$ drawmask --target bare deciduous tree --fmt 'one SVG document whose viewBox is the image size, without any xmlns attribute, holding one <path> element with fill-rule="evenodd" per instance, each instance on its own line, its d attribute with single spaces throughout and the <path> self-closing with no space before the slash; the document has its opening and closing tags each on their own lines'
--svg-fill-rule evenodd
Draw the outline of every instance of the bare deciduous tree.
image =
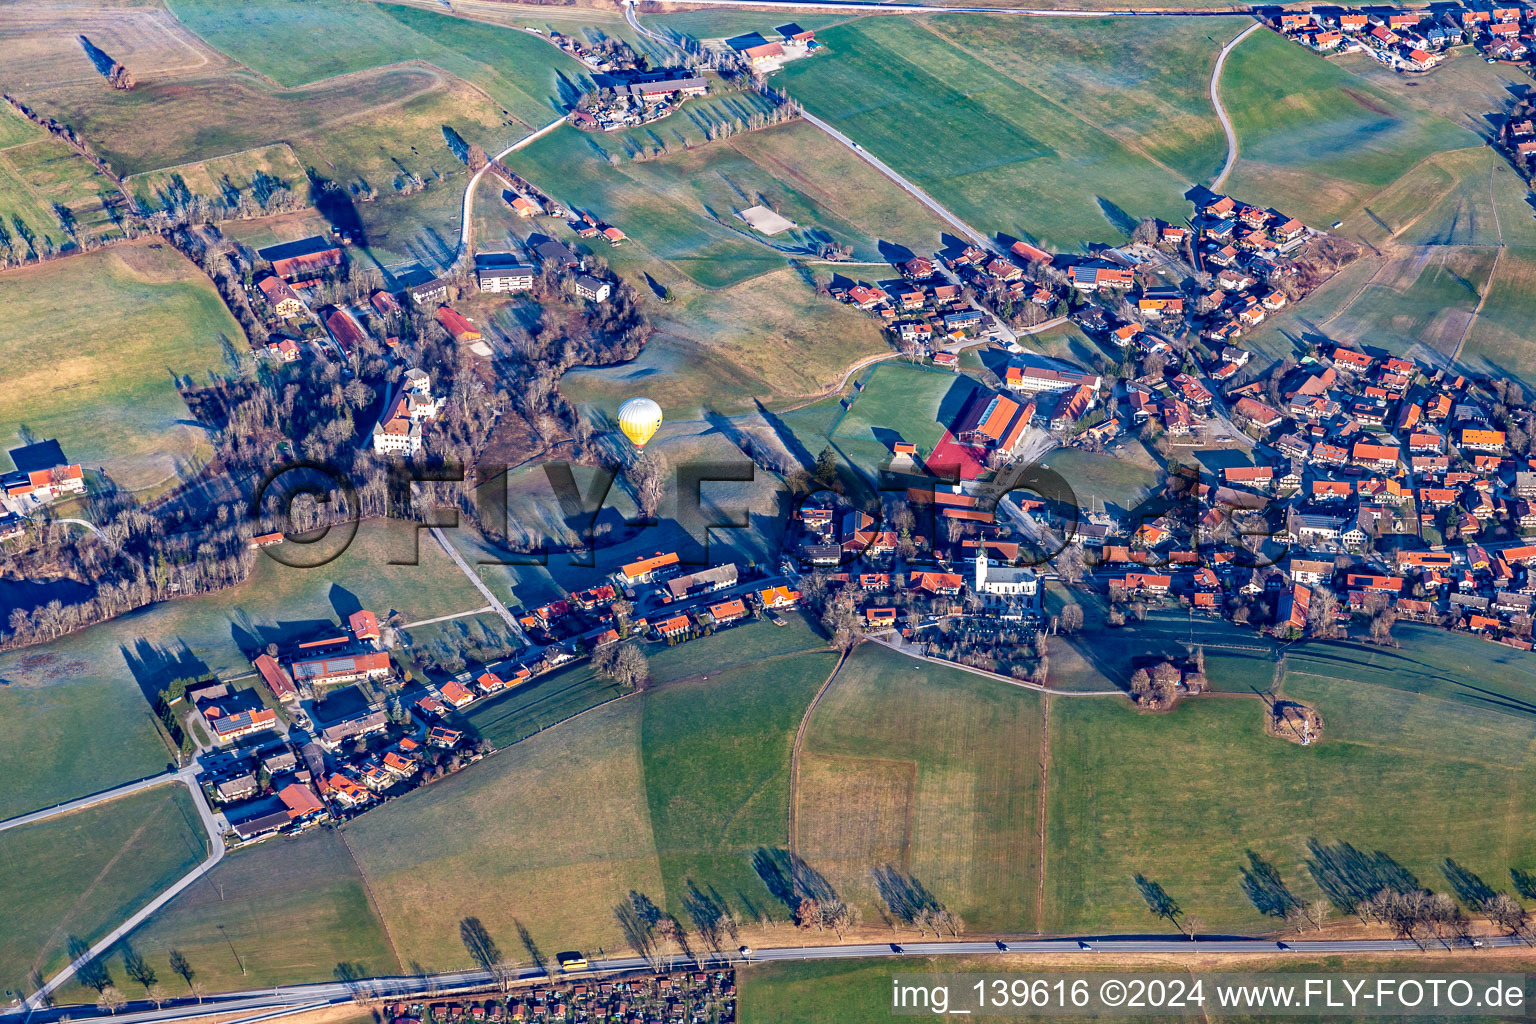
<svg viewBox="0 0 1536 1024">
<path fill-rule="evenodd" d="M 109 984 L 102 988 L 96 1001 L 97 1008 L 114 1015 L 127 1004 L 127 1000 L 116 986 Z"/>
</svg>

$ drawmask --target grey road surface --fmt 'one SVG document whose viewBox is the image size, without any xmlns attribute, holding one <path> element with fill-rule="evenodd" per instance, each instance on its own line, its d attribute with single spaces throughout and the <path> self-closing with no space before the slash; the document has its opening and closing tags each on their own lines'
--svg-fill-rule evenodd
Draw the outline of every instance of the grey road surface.
<svg viewBox="0 0 1536 1024">
<path fill-rule="evenodd" d="M 755 949 L 750 962 L 801 961 L 958 955 L 1001 956 L 1009 953 L 1060 954 L 1065 962 L 1089 968 L 1098 954 L 1158 953 L 1243 954 L 1293 952 L 1307 956 L 1394 951 L 1420 952 L 1424 948 L 1409 940 L 1367 939 L 1277 941 L 1270 939 L 1239 937 L 1211 937 L 1196 942 L 1184 937 L 1087 938 L 933 941 L 892 944 L 859 944 Z M 146 1003 L 134 1003 L 113 1018 L 115 1024 L 163 1024 L 209 1013 L 213 1008 L 225 1013 L 338 1004 L 358 998 L 397 998 L 421 995 L 432 997 L 453 989 L 490 985 L 488 972 L 469 970 L 426 975 L 287 986 L 207 997 L 202 1005 L 190 1002 L 156 1008 Z M 635 956 L 592 961 L 588 970 L 573 976 L 590 976 L 607 972 L 644 969 L 646 962 Z M 83 1014 L 79 1006 L 32 1011 L 29 1024 L 54 1024 L 63 1015 L 78 1020 Z M 721 955 L 677 960 L 672 967 L 717 966 L 742 963 L 740 955 Z M 1488 947 L 1524 946 L 1523 940 L 1512 937 L 1490 937 L 1482 940 Z M 551 973 L 539 967 L 525 967 L 514 972 L 519 980 L 541 979 Z M 0 1018 L 21 1017 L 21 1010 L 10 1010 Z"/>
<path fill-rule="evenodd" d="M 1224 46 L 1219 53 L 1210 80 L 1210 97 L 1227 139 L 1228 149 L 1226 160 L 1219 174 L 1214 178 L 1210 187 L 1214 190 L 1219 190 L 1233 168 L 1238 155 L 1238 140 L 1228 115 L 1220 100 L 1218 85 L 1225 61 L 1232 50 L 1244 39 L 1254 31 L 1262 27 L 1262 23 L 1256 22 L 1246 28 Z"/>
</svg>

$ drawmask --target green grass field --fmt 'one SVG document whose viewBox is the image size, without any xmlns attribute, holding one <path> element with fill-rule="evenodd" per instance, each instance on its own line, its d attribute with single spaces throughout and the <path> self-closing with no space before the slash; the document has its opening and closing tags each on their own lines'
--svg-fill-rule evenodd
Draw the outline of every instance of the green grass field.
<svg viewBox="0 0 1536 1024">
<path fill-rule="evenodd" d="M 1125 509 L 1131 509 L 1157 485 L 1162 475 L 1140 442 L 1126 439 L 1111 452 L 1096 453 L 1074 448 L 1055 450 L 1048 453 L 1040 464 L 1042 468 L 1051 470 L 1065 480 L 1077 497 L 1080 508 L 1087 508 L 1092 498 Z"/>
<path fill-rule="evenodd" d="M 720 40 L 759 31 L 767 39 L 775 38 L 772 30 L 785 22 L 770 12 L 741 11 L 726 9 L 685 9 L 674 12 L 646 17 L 644 23 L 647 28 L 687 36 L 700 41 Z M 838 14 L 824 14 L 812 12 L 797 12 L 794 21 L 803 28 L 818 31 L 847 19 Z"/>
<path fill-rule="evenodd" d="M 920 883 L 976 930 L 1032 930 L 1036 927 L 1041 719 L 1039 695 L 955 670 L 922 664 L 880 647 L 865 644 L 847 662 L 813 716 L 806 738 L 799 797 L 800 854 L 847 898 L 862 907 L 866 924 L 878 924 L 880 905 L 872 871 L 891 866 Z"/>
<path fill-rule="evenodd" d="M 1531 350 L 1529 326 L 1536 317 L 1536 250 L 1508 248 L 1502 252 L 1482 309 L 1468 333 L 1461 357 L 1463 362 L 1482 372 L 1521 377 L 1529 386 L 1536 386 L 1536 353 Z"/>
<path fill-rule="evenodd" d="M 506 953 L 527 964 L 530 955 L 518 940 L 517 925 L 524 924 L 547 956 L 563 949 L 619 945 L 611 909 L 631 888 L 660 897 L 661 878 L 650 827 L 641 752 L 641 701 L 629 698 L 592 711 L 577 726 L 546 732 L 496 755 L 491 760 L 370 812 L 345 830 L 403 959 L 439 968 L 471 962 L 459 938 L 459 920 L 477 915 Z"/>
<path fill-rule="evenodd" d="M 1309 844 L 1345 843 L 1395 859 L 1431 888 L 1447 888 L 1437 866 L 1449 856 L 1497 886 L 1513 868 L 1531 867 L 1529 821 L 1532 766 L 1525 752 L 1536 733 L 1532 720 L 1357 683 L 1346 678 L 1286 677 L 1285 694 L 1312 702 L 1323 714 L 1325 738 L 1309 749 L 1264 735 L 1258 700 L 1193 700 L 1164 716 L 1137 713 L 1121 702 L 1058 699 L 1052 706 L 1045 928 L 1055 930 L 1157 930 L 1135 882 L 1138 875 L 1157 883 L 1210 930 L 1275 928 L 1244 895 L 1241 870 L 1251 850 L 1275 867 L 1293 894 L 1305 901 L 1321 894 L 1306 866 Z"/>
<path fill-rule="evenodd" d="M 841 1024 L 884 1024 L 893 1017 L 893 979 L 909 984 L 926 975 L 962 975 L 964 980 L 954 979 L 949 1014 L 962 1008 L 961 998 L 980 975 L 1047 981 L 1054 996 L 1058 977 L 1068 992 L 1074 980 L 1083 977 L 1057 956 L 922 956 L 913 954 L 899 958 L 876 958 L 813 962 L 755 963 L 739 971 L 740 1019 L 748 1024 L 815 1024 L 834 1020 Z M 1360 957 L 1312 958 L 1296 952 L 1269 957 L 1247 957 L 1232 961 L 1209 960 L 1199 966 L 1200 974 L 1268 972 L 1318 976 L 1348 972 L 1412 972 L 1424 963 L 1418 952 Z M 1158 963 L 1100 953 L 1094 956 L 1093 972 L 1121 974 L 1154 973 L 1166 976 L 1188 970 L 1184 964 Z M 1208 984 L 1203 990 L 1202 1019 L 1247 1024 L 1284 1021 L 1285 1016 L 1229 1015 L 1216 1008 L 1216 995 Z M 1436 958 L 1437 970 L 1475 972 L 1485 969 L 1485 961 L 1473 953 L 1453 953 Z M 1060 1010 L 1040 1014 L 1010 1013 L 993 1008 L 986 1019 L 1006 1024 L 1060 1020 Z M 1070 1015 L 1077 1020 L 1152 1021 L 1166 1018 L 1119 1013 L 1098 1015 L 1077 1011 Z M 1475 1018 L 1440 1018 L 1472 1022 Z M 939 1016 L 930 1010 L 917 1016 Z"/>
<path fill-rule="evenodd" d="M 1449 356 L 1456 350 L 1493 268 L 1496 249 L 1436 245 L 1410 251 L 1391 261 L 1327 327 L 1327 335 L 1337 341 L 1352 341 L 1431 362 Z"/>
<path fill-rule="evenodd" d="M 76 645 L 66 640 L 45 650 L 27 650 L 0 655 L 0 676 L 8 685 L 0 688 L 0 772 L 8 780 L 0 795 L 0 820 L 161 772 L 172 760 L 171 752 L 158 733 L 148 703 L 128 672 L 96 664 L 74 649 Z M 93 742 L 90 738 L 111 729 L 112 743 Z"/>
<path fill-rule="evenodd" d="M 1247 201 L 1272 205 L 1314 226 L 1325 228 L 1358 212 L 1370 196 L 1387 187 L 1431 154 L 1483 145 L 1477 135 L 1446 118 L 1407 103 L 1272 32 L 1260 31 L 1247 38 L 1229 55 L 1220 83 L 1220 93 L 1239 140 L 1239 158 L 1224 190 Z M 1363 230 L 1364 225 L 1354 225 L 1347 233 Z"/>
<path fill-rule="evenodd" d="M 788 814 L 790 753 L 793 737 L 806 707 L 837 661 L 832 651 L 783 655 L 717 671 L 697 656 L 689 667 L 708 673 L 648 695 L 644 706 L 642 750 L 651 826 L 669 909 L 685 919 L 690 884 L 723 899 L 747 921 L 787 917 L 787 908 L 773 903 L 752 868 L 752 856 L 760 847 L 784 847 Z M 716 646 L 733 657 L 727 637 L 721 635 Z M 758 625 L 755 630 L 781 632 L 777 627 Z"/>
<path fill-rule="evenodd" d="M 172 997 L 186 997 L 188 988 L 169 968 L 169 950 L 180 950 L 209 991 L 237 989 L 304 978 L 332 980 L 337 966 L 352 963 L 365 975 L 394 975 L 410 968 L 395 958 L 389 937 L 371 903 L 363 879 L 340 832 L 323 829 L 292 840 L 271 840 L 249 849 L 235 851 L 128 937 L 130 946 L 153 968 Z M 123 977 L 120 946 L 103 957 L 120 988 L 131 997 L 143 996 Z M 60 997 L 94 1002 L 95 993 L 77 986 Z"/>
<path fill-rule="evenodd" d="M 124 182 L 142 205 L 151 209 L 168 205 L 169 200 L 183 190 L 206 197 L 214 197 L 251 194 L 258 175 L 265 175 L 292 191 L 302 192 L 306 187 L 304 171 L 290 146 L 284 143 L 269 146 L 137 176 Z"/>
<path fill-rule="evenodd" d="M 1084 610 L 1084 628 L 1075 634 L 1060 634 L 1049 641 L 1050 668 L 1049 684 L 1052 688 L 1077 691 L 1129 690 L 1130 677 L 1138 662 L 1156 657 L 1179 660 L 1190 657 L 1197 646 L 1205 652 L 1207 678 L 1212 689 L 1241 692 L 1270 689 L 1276 674 L 1273 645 L 1262 635 L 1212 616 L 1173 609 L 1151 609 L 1142 622 L 1112 628 L 1103 621 L 1108 604 L 1102 595 L 1075 589 L 1068 594 L 1059 584 L 1047 586 L 1045 607 L 1048 614 L 1056 615 L 1067 602 L 1079 604 Z"/>
<path fill-rule="evenodd" d="M 977 387 L 971 378 L 946 371 L 895 361 L 875 366 L 864 378 L 864 387 L 854 394 L 853 404 L 837 423 L 832 435 L 834 439 L 881 444 L 889 452 L 889 443 L 897 437 L 916 443 L 924 454 L 931 453 L 950 425 L 954 423 Z"/>
<path fill-rule="evenodd" d="M 1369 220 L 1355 224 L 1378 244 L 1387 232 L 1370 233 L 1370 228 L 1386 224 L 1394 240 L 1405 245 L 1495 245 L 1528 246 L 1536 244 L 1536 221 L 1526 200 L 1529 191 L 1501 154 L 1486 146 L 1434 154 L 1371 198 L 1366 207 Z"/>
<path fill-rule="evenodd" d="M 927 19 L 926 26 L 974 59 L 1004 73 L 1031 92 L 1065 107 L 1143 158 L 1171 170 L 1191 182 L 1203 182 L 1216 174 L 1224 160 L 1226 142 L 1209 100 L 1208 81 L 1220 48 L 1247 25 L 1246 19 L 1173 19 L 1144 22 L 1124 18 L 1011 20 L 985 16 L 957 15 Z"/>
<path fill-rule="evenodd" d="M 260 0 L 235 3 L 228 0 L 171 0 L 171 9 L 182 22 L 214 46 L 286 88 L 310 85 L 331 78 L 413 60 L 431 64 L 480 88 L 525 125 L 536 128 L 559 115 L 558 99 L 574 97 L 583 73 L 581 64 L 532 34 L 405 6 L 369 3 L 358 0 Z M 336 39 L 345 37 L 349 45 L 337 46 Z"/>
<path fill-rule="evenodd" d="M 189 424 L 188 410 L 176 391 L 174 375 L 183 375 L 202 383 L 208 371 L 226 369 L 229 355 L 248 350 L 242 331 L 223 305 L 210 281 L 192 264 L 166 244 L 142 242 L 0 274 L 0 305 L 8 312 L 0 326 L 0 386 L 12 397 L 0 415 L 0 442 L 7 448 L 21 444 L 24 431 L 38 438 L 58 438 L 67 456 L 92 470 L 102 467 L 122 486 L 133 489 L 152 487 L 178 475 L 207 445 L 201 428 Z"/>
<path fill-rule="evenodd" d="M 1139 217 L 1156 215 L 1179 221 L 1188 211 L 1182 196 L 1197 175 L 1220 164 L 1222 148 L 1213 115 L 1198 99 L 1219 45 L 1232 35 L 1223 24 L 1125 26 L 1088 22 L 1003 26 L 960 15 L 923 21 L 873 17 L 820 32 L 827 54 L 791 64 L 776 77 L 796 97 L 982 232 L 1008 232 L 1074 251 L 1084 242 L 1120 242 Z M 1171 70 L 1161 77 L 1143 78 L 1134 54 L 1141 47 L 1178 51 L 1181 60 L 1155 62 Z M 925 145 L 911 145 L 915 126 L 920 126 Z"/>
<path fill-rule="evenodd" d="M 714 220 L 708 209 L 694 199 L 668 194 L 650 162 L 627 162 L 613 140 L 565 126 L 506 159 L 513 170 L 552 192 L 561 202 L 583 209 L 621 228 L 638 245 L 705 288 L 723 288 L 783 266 L 784 258 L 770 248 Z"/>
<path fill-rule="evenodd" d="M 614 367 L 570 371 L 562 380 L 562 393 L 579 404 L 611 410 L 639 389 L 660 403 L 670 417 L 696 417 L 704 409 L 729 415 L 751 410 L 758 399 L 772 409 L 830 390 L 856 361 L 891 350 L 876 321 L 866 314 L 818 295 L 797 269 L 781 268 L 721 290 L 701 290 L 689 283 L 671 285 L 678 297 L 674 303 L 654 306 L 651 316 L 659 331 L 635 361 Z M 660 273 L 654 266 L 639 274 Z"/>
<path fill-rule="evenodd" d="M 24 120 L 6 110 L 0 142 L 0 227 L 15 256 L 24 257 L 45 252 L 45 241 L 60 251 L 91 239 L 108 237 L 115 233 L 115 224 L 107 205 L 116 195 L 116 188 L 109 179 L 65 143 L 30 127 Z"/>
<path fill-rule="evenodd" d="M 10 921 L 0 937 L 0 976 L 6 989 L 31 991 L 30 976 L 34 969 L 47 976 L 65 964 L 71 938 L 92 944 L 207 857 L 206 839 L 190 794 L 179 784 L 152 789 L 57 818 L 0 833 L 0 904 Z M 116 979 L 125 992 L 133 993 L 119 972 Z"/>
<path fill-rule="evenodd" d="M 1284 659 L 1287 682 L 1307 677 L 1319 680 L 1349 679 L 1364 685 L 1389 687 L 1522 718 L 1536 708 L 1536 664 L 1513 648 L 1476 639 L 1468 634 L 1454 633 L 1406 623 L 1395 628 L 1394 636 L 1402 646 L 1393 649 L 1355 643 L 1311 641 L 1289 648 Z M 1470 665 L 1477 665 L 1475 677 L 1467 672 Z"/>
</svg>

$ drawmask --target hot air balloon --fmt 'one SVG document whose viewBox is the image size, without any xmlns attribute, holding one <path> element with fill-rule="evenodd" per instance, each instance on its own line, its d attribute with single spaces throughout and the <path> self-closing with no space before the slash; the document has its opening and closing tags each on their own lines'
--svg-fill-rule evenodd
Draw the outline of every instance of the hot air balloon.
<svg viewBox="0 0 1536 1024">
<path fill-rule="evenodd" d="M 623 402 L 618 411 L 618 420 L 620 429 L 631 441 L 637 450 L 642 450 L 659 428 L 662 422 L 663 416 L 660 406 L 650 398 L 637 397 Z"/>
</svg>

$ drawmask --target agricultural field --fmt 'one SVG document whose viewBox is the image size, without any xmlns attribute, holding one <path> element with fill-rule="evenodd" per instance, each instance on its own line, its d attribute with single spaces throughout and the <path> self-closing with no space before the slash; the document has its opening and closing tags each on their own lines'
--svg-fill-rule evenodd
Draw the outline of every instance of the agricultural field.
<svg viewBox="0 0 1536 1024">
<path fill-rule="evenodd" d="M 158 787 L 56 818 L 0 833 L 0 860 L 7 868 L 0 876 L 0 903 L 10 920 L 0 939 L 0 982 L 6 990 L 31 990 L 29 982 L 33 969 L 47 977 L 66 963 L 70 941 L 76 938 L 92 944 L 207 857 L 207 842 L 191 796 L 183 786 L 174 784 Z"/>
<path fill-rule="evenodd" d="M 613 140 L 565 126 L 506 158 L 513 171 L 548 189 L 564 204 L 586 211 L 621 228 L 633 241 L 625 244 L 639 246 L 704 288 L 724 288 L 783 266 L 785 257 L 769 246 L 719 219 L 730 216 L 727 211 L 713 211 L 697 202 L 679 203 L 676 197 L 659 190 L 653 170 L 644 163 L 626 162 Z"/>
<path fill-rule="evenodd" d="M 1052 701 L 1044 928 L 1051 930 L 1149 930 L 1158 927 L 1138 889 L 1138 876 L 1158 884 L 1209 930 L 1261 930 L 1278 925 L 1244 895 L 1243 876 L 1252 855 L 1274 867 L 1292 894 L 1306 901 L 1323 895 L 1308 864 L 1319 852 L 1378 851 L 1432 888 L 1447 888 L 1439 866 L 1448 857 L 1497 886 L 1512 868 L 1529 869 L 1532 764 L 1525 754 L 1536 731 L 1529 719 L 1334 677 L 1286 676 L 1283 693 L 1316 705 L 1325 720 L 1325 738 L 1309 748 L 1268 737 L 1262 729 L 1263 706 L 1257 698 L 1188 700 L 1170 714 L 1139 714 L 1123 702 L 1095 699 Z"/>
<path fill-rule="evenodd" d="M 287 142 L 152 172 L 126 179 L 124 183 L 144 208 L 153 209 L 170 206 L 178 197 L 188 194 L 206 197 L 234 197 L 249 195 L 259 200 L 263 198 L 261 185 L 268 189 L 283 188 L 302 194 L 307 188 L 304 168 Z"/>
<path fill-rule="evenodd" d="M 116 206 L 122 202 L 112 181 L 65 143 L 44 133 L 6 109 L 0 122 L 0 238 L 17 258 L 66 250 L 83 241 L 109 237 L 115 233 Z"/>
<path fill-rule="evenodd" d="M 1207 181 L 1221 169 L 1227 143 L 1209 100 L 1208 81 L 1220 48 L 1248 24 L 1246 19 L 1172 19 L 1152 24 L 1124 18 L 1019 20 L 967 15 L 928 18 L 927 27 L 975 60 L 1009 76 L 1031 92 L 1062 105 L 1068 104 L 1077 116 L 1098 127 L 1139 156 L 1194 183 Z"/>
<path fill-rule="evenodd" d="M 149 700 L 171 680 L 218 674 L 225 678 L 250 674 L 248 652 L 277 640 L 332 625 L 360 607 L 375 611 L 381 619 L 397 609 L 410 621 L 475 609 L 485 602 L 428 535 L 422 540 L 419 565 L 391 565 L 411 558 L 411 528 L 385 521 L 366 521 L 345 553 L 319 569 L 290 568 L 262 556 L 243 585 L 204 596 L 160 604 L 69 635 L 46 646 L 0 654 L 0 737 L 0 768 L 9 782 L 0 796 L 0 818 L 70 799 L 164 770 L 171 753 L 156 733 Z M 64 742 L 65 737 L 91 735 L 110 727 L 118 742 L 76 748 Z"/>
<path fill-rule="evenodd" d="M 547 123 L 562 112 L 558 102 L 574 98 L 581 87 L 582 65 L 542 39 L 529 33 L 465 20 L 412 7 L 347 0 L 258 0 L 236 3 L 225 0 L 169 0 L 170 9 L 183 24 L 226 54 L 289 89 L 404 62 L 418 61 L 438 68 L 482 90 L 511 115 L 530 128 Z M 350 40 L 347 46 L 335 45 L 338 38 Z M 518 68 L 515 75 L 501 69 Z"/>
<path fill-rule="evenodd" d="M 752 866 L 757 851 L 785 847 L 790 788 L 789 765 L 793 737 L 807 706 L 836 663 L 835 653 L 824 650 L 782 656 L 696 676 L 648 694 L 644 707 L 642 748 L 651 826 L 668 909 L 684 918 L 694 887 L 723 900 L 746 921 L 788 918 L 789 907 L 775 904 Z M 695 673 L 707 663 L 692 658 Z"/>
<path fill-rule="evenodd" d="M 926 20 L 870 18 L 827 29 L 817 36 L 828 48 L 826 55 L 792 63 L 774 78 L 810 110 L 859 142 L 980 231 L 1026 237 L 1049 247 L 1075 251 L 1085 242 L 1120 242 L 1140 217 L 1159 216 L 1178 222 L 1189 212 L 1182 195 L 1195 180 L 1220 164 L 1223 146 L 1212 112 L 1198 113 L 1211 64 L 1220 45 L 1241 27 L 1241 22 L 1202 22 L 1196 30 L 1173 22 L 1133 26 L 1151 47 L 1175 47 L 1189 59 L 1167 62 L 1172 78 L 1134 83 L 1109 112 L 1105 109 L 1118 77 L 1138 73 L 1119 47 L 1081 41 L 1121 33 L 1121 27 L 1075 19 L 1071 26 L 1041 22 L 1000 29 L 1008 39 L 979 54 L 967 49 L 978 42 L 975 18 L 945 16 Z M 1144 148 L 1136 124 L 1167 118 L 1175 123 L 1154 153 Z M 1074 104 L 1078 89 L 1105 117 L 1086 116 Z M 924 125 L 924 145 L 912 145 L 912 125 Z"/>
<path fill-rule="evenodd" d="M 1456 352 L 1490 277 L 1497 249 L 1434 245 L 1412 249 L 1389 261 L 1328 325 L 1326 334 L 1336 342 L 1351 342 L 1372 350 L 1384 350 L 1435 365 L 1443 363 Z"/>
<path fill-rule="evenodd" d="M 15 447 L 27 437 L 59 439 L 67 456 L 91 471 L 105 470 L 120 486 L 137 491 L 181 476 L 208 452 L 204 432 L 191 421 L 175 386 L 176 374 L 203 384 L 209 372 L 225 371 L 248 347 L 241 330 L 201 271 L 167 244 L 145 241 L 0 274 L 0 306 L 8 312 L 0 326 L 0 389 L 21 399 L 7 403 L 0 415 L 0 446 Z M 61 310 L 59 296 L 69 296 L 67 309 Z M 68 330 L 60 330 L 60 314 L 68 319 Z"/>
<path fill-rule="evenodd" d="M 1026 931 L 1036 929 L 1041 723 L 1041 698 L 1035 693 L 952 669 L 920 663 L 867 643 L 848 660 L 813 715 L 805 740 L 798 797 L 799 854 L 845 897 L 861 907 L 866 925 L 878 923 L 880 903 L 873 871 L 887 866 L 924 887 L 977 931 Z"/>
<path fill-rule="evenodd" d="M 884 1024 L 892 1018 L 892 982 L 897 976 L 910 983 L 914 976 L 951 974 L 1044 977 L 1053 983 L 1058 974 L 1070 985 L 1073 975 L 1059 956 L 914 956 L 807 962 L 756 963 L 739 970 L 740 1018 L 750 1024 L 815 1024 L 834 1020 L 841 1024 Z M 1312 959 L 1295 952 L 1272 957 L 1248 956 L 1236 961 L 1207 960 L 1200 965 L 1201 972 L 1337 973 L 1341 971 L 1415 971 L 1423 962 L 1418 952 L 1361 957 Z M 1187 962 L 1171 958 L 1125 957 L 1098 952 L 1093 959 L 1094 971 L 1168 974 L 1188 970 Z M 1472 972 L 1484 969 L 1485 961 L 1476 954 L 1459 953 L 1437 958 L 1437 969 Z M 1060 1018 L 1059 1012 L 1043 1015 L 988 1013 L 987 1019 L 1002 1024 L 1029 1024 Z M 1208 1003 L 1201 1017 L 1214 1022 L 1246 1022 L 1281 1019 L 1215 1013 L 1207 988 Z M 1073 1013 L 1076 1020 L 1153 1021 L 1158 1017 L 1136 1017 L 1120 1013 L 1096 1017 Z M 959 1007 L 958 997 L 949 1005 Z"/>
<path fill-rule="evenodd" d="M 1239 140 L 1239 158 L 1223 190 L 1247 201 L 1275 206 L 1314 227 L 1326 229 L 1335 221 L 1345 221 L 1344 234 L 1354 234 L 1365 227 L 1350 220 L 1374 194 L 1391 185 L 1430 154 L 1484 145 L 1480 138 L 1459 123 L 1410 105 L 1274 33 L 1259 30 L 1231 51 L 1220 80 L 1220 93 Z"/>
<path fill-rule="evenodd" d="M 1508 248 L 1501 252 L 1483 307 L 1468 332 L 1460 358 L 1463 363 L 1481 372 L 1519 377 L 1529 386 L 1536 386 L 1536 355 L 1530 343 L 1530 325 L 1536 321 L 1536 250 Z"/>
<path fill-rule="evenodd" d="M 296 980 L 333 980 L 338 966 L 354 964 L 363 975 L 394 975 L 410 968 L 394 954 L 389 935 L 369 899 L 363 877 L 341 832 L 320 829 L 293 840 L 275 840 L 232 852 L 210 872 L 169 903 L 130 936 L 127 944 L 153 968 L 174 998 L 186 995 L 186 986 L 169 968 L 169 950 L 179 949 L 208 991 L 233 990 Z M 121 974 L 121 944 L 105 955 L 103 961 L 125 993 L 136 995 Z M 94 1002 L 95 994 L 76 986 L 61 993 L 61 1001 Z"/>
<path fill-rule="evenodd" d="M 1501 154 L 1486 146 L 1434 154 L 1371 198 L 1366 207 L 1367 220 L 1352 225 L 1379 246 L 1387 237 L 1404 246 L 1536 246 L 1536 222 L 1527 198 L 1530 192 Z"/>
<path fill-rule="evenodd" d="M 1521 718 L 1536 704 L 1536 665 L 1517 650 L 1481 640 L 1464 633 L 1454 633 L 1403 622 L 1393 629 L 1400 648 L 1383 648 L 1372 645 L 1335 641 L 1311 641 L 1288 648 L 1285 658 L 1285 677 L 1287 684 L 1304 679 L 1348 679 L 1363 685 L 1387 687 L 1450 701 L 1467 707 L 1498 711 Z M 1468 677 L 1468 665 L 1477 665 L 1476 679 Z"/>
</svg>

